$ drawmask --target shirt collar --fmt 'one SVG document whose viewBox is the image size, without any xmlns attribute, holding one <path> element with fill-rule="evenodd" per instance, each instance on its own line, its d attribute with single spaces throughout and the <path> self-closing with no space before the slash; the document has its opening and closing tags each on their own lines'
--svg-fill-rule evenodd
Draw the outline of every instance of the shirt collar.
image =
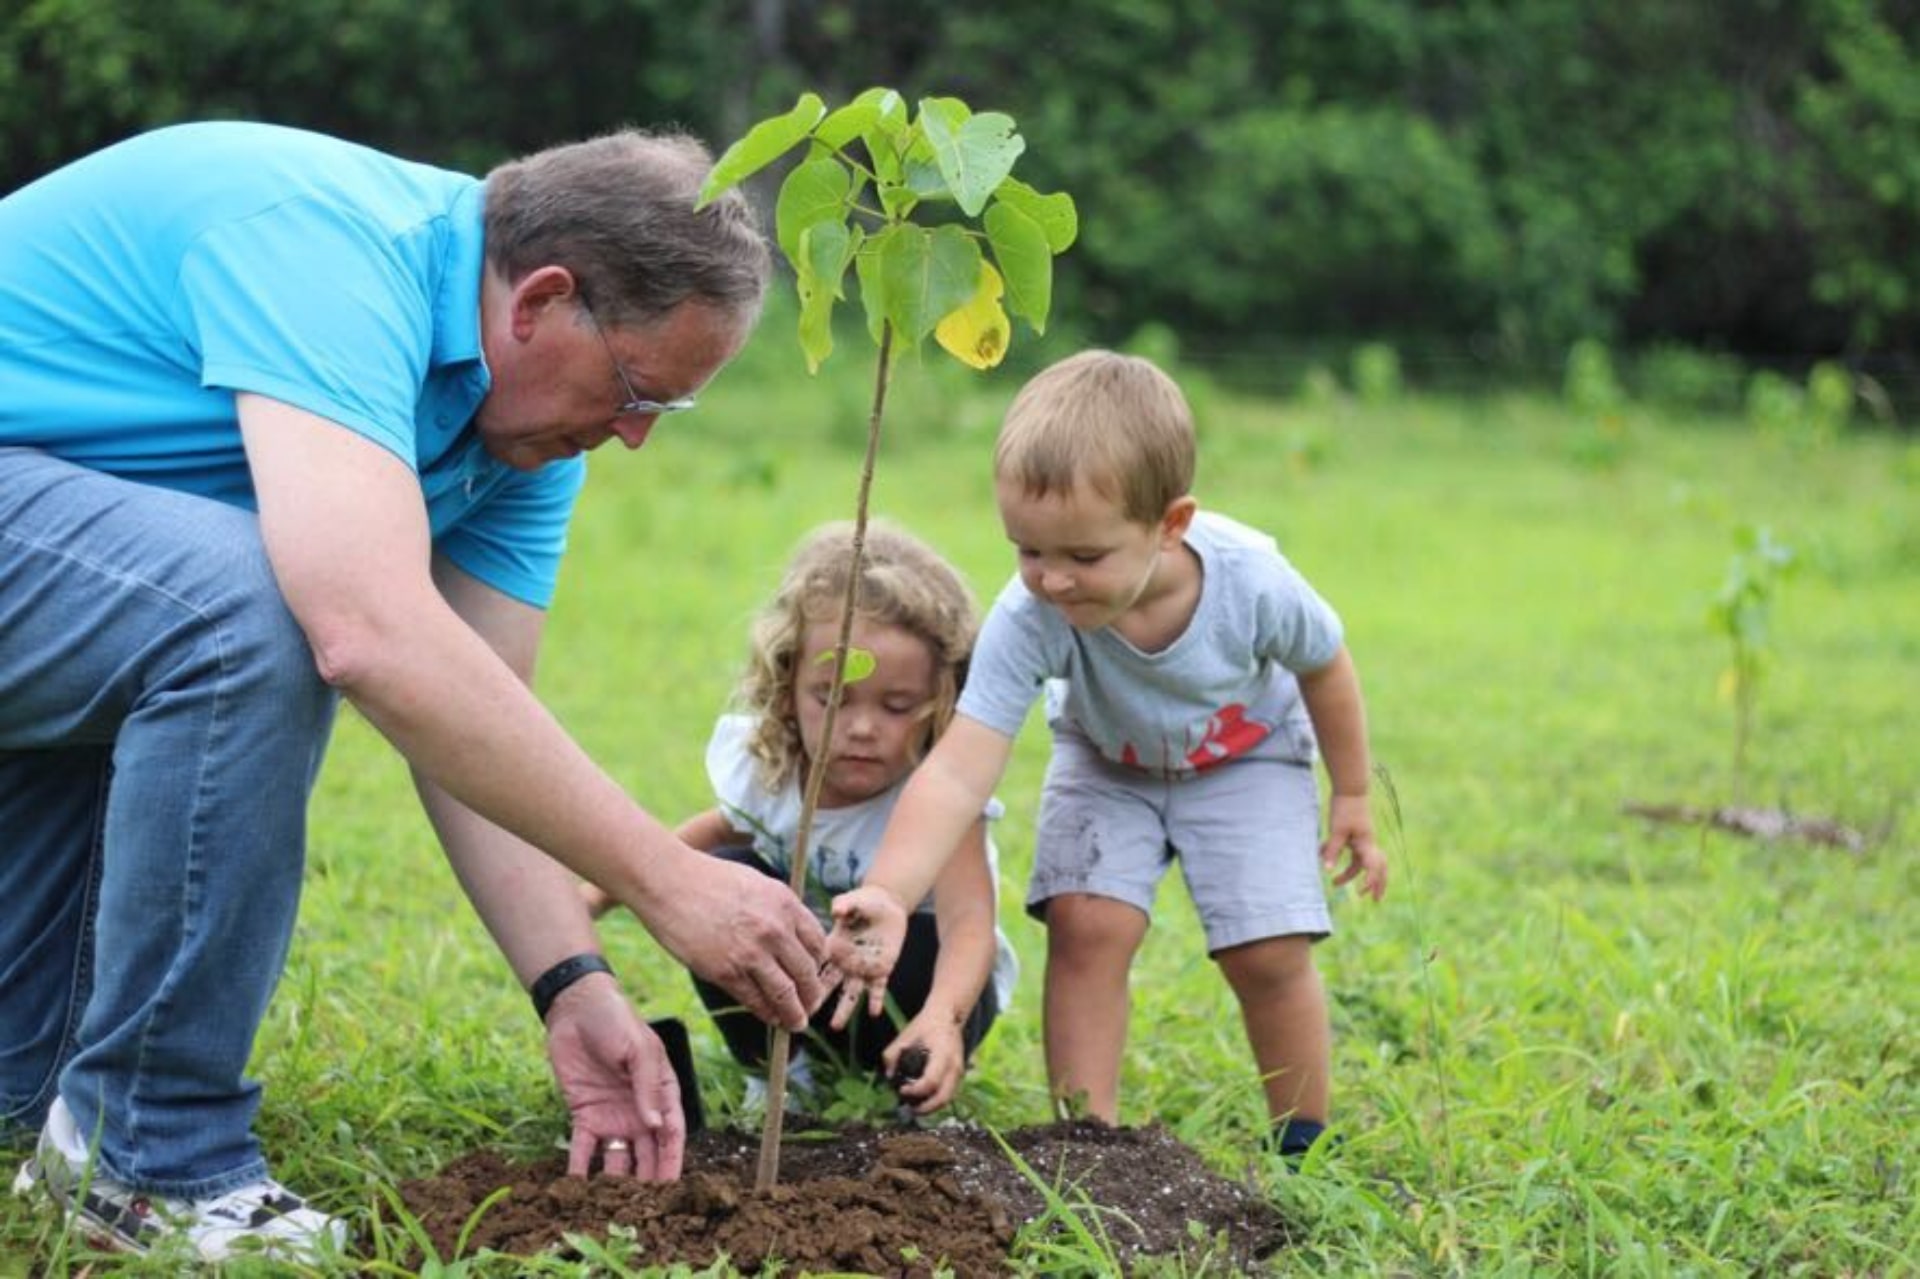
<svg viewBox="0 0 1920 1279">
<path fill-rule="evenodd" d="M 432 363 L 437 366 L 481 360 L 480 296 L 484 263 L 484 184 L 476 180 L 458 195 L 448 213 L 449 238 L 445 247 L 439 289 L 434 302 L 434 329 Z"/>
</svg>

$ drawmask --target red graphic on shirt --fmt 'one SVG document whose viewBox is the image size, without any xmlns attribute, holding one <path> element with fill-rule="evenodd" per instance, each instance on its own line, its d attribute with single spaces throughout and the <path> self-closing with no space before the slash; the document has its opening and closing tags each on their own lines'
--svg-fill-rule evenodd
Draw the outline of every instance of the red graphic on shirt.
<svg viewBox="0 0 1920 1279">
<path fill-rule="evenodd" d="M 1209 720 L 1206 733 L 1198 747 L 1187 755 L 1188 761 L 1197 771 L 1253 750 L 1268 734 L 1268 728 L 1246 718 L 1246 706 L 1236 703 L 1223 707 Z"/>
<path fill-rule="evenodd" d="M 1206 730 L 1198 746 L 1186 754 L 1186 761 L 1196 772 L 1249 752 L 1266 738 L 1271 730 L 1268 726 L 1247 718 L 1247 707 L 1236 702 L 1223 707 L 1207 721 Z M 1120 762 L 1131 767 L 1141 767 L 1139 753 L 1129 741 L 1122 746 Z"/>
</svg>

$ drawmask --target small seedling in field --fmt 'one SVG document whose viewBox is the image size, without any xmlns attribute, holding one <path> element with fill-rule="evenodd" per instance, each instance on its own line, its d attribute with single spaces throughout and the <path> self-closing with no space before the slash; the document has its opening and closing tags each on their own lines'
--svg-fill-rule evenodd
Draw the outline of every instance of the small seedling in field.
<svg viewBox="0 0 1920 1279">
<path fill-rule="evenodd" d="M 1765 526 L 1742 526 L 1736 533 L 1737 550 L 1730 562 L 1727 579 L 1710 607 L 1708 616 L 1711 626 L 1729 642 L 1730 660 L 1720 679 L 1720 694 L 1734 702 L 1735 717 L 1732 765 L 1734 799 L 1739 800 L 1743 793 L 1747 752 L 1753 727 L 1758 689 L 1770 647 L 1772 611 L 1781 584 L 1795 565 L 1792 549 L 1776 541 Z"/>
<path fill-rule="evenodd" d="M 1053 261 L 1078 235 L 1077 211 L 1069 195 L 1042 193 L 1010 175 L 1026 145 L 1010 115 L 975 112 L 956 97 L 923 97 L 914 109 L 894 90 L 874 87 L 831 112 L 817 94 L 804 93 L 789 112 L 759 122 L 721 155 L 700 195 L 703 204 L 793 151 L 800 156 L 780 186 L 775 208 L 776 240 L 794 272 L 800 307 L 797 337 L 811 372 L 834 351 L 833 314 L 851 271 L 877 352 L 875 384 L 857 500 L 852 549 L 822 740 L 830 743 L 843 683 L 858 677 L 849 643 L 860 576 L 872 481 L 890 371 L 898 356 L 931 336 L 956 359 L 978 370 L 999 365 L 1011 340 L 1010 312 L 1043 333 L 1051 306 Z M 777 1028 L 769 1054 L 768 1102 L 755 1186 L 765 1190 L 777 1180 L 788 1033 Z M 790 872 L 796 893 L 804 887 L 809 835 L 828 761 L 823 749 L 811 760 Z"/>
<path fill-rule="evenodd" d="M 1563 388 L 1567 402 L 1584 421 L 1583 429 L 1569 448 L 1574 461 L 1595 470 L 1615 470 L 1625 458 L 1627 441 L 1626 424 L 1627 396 L 1615 372 L 1612 354 L 1604 344 L 1591 338 L 1576 342 L 1569 351 Z"/>
</svg>

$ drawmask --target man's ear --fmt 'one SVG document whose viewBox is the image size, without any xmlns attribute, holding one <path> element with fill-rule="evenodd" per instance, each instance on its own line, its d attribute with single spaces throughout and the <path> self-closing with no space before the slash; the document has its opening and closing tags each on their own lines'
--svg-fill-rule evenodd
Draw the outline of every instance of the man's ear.
<svg viewBox="0 0 1920 1279">
<path fill-rule="evenodd" d="M 1169 503 L 1160 521 L 1160 537 L 1164 548 L 1172 548 L 1182 543 L 1197 513 L 1197 500 L 1190 495 L 1183 495 Z"/>
<path fill-rule="evenodd" d="M 509 297 L 510 320 L 515 338 L 523 341 L 529 338 L 539 317 L 556 305 L 575 301 L 580 295 L 576 279 L 567 268 L 557 265 L 547 265 L 532 270 L 511 286 Z"/>
</svg>

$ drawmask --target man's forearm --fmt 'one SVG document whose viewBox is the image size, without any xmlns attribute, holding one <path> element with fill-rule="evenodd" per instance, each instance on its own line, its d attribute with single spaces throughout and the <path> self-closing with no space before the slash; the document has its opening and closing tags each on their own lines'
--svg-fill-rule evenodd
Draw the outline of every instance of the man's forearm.
<svg viewBox="0 0 1920 1279">
<path fill-rule="evenodd" d="M 576 877 L 553 859 L 455 801 L 445 791 L 415 773 L 416 788 L 460 884 L 523 987 L 529 985 L 555 963 L 571 955 L 599 949 L 598 936 L 575 887 Z"/>
</svg>

